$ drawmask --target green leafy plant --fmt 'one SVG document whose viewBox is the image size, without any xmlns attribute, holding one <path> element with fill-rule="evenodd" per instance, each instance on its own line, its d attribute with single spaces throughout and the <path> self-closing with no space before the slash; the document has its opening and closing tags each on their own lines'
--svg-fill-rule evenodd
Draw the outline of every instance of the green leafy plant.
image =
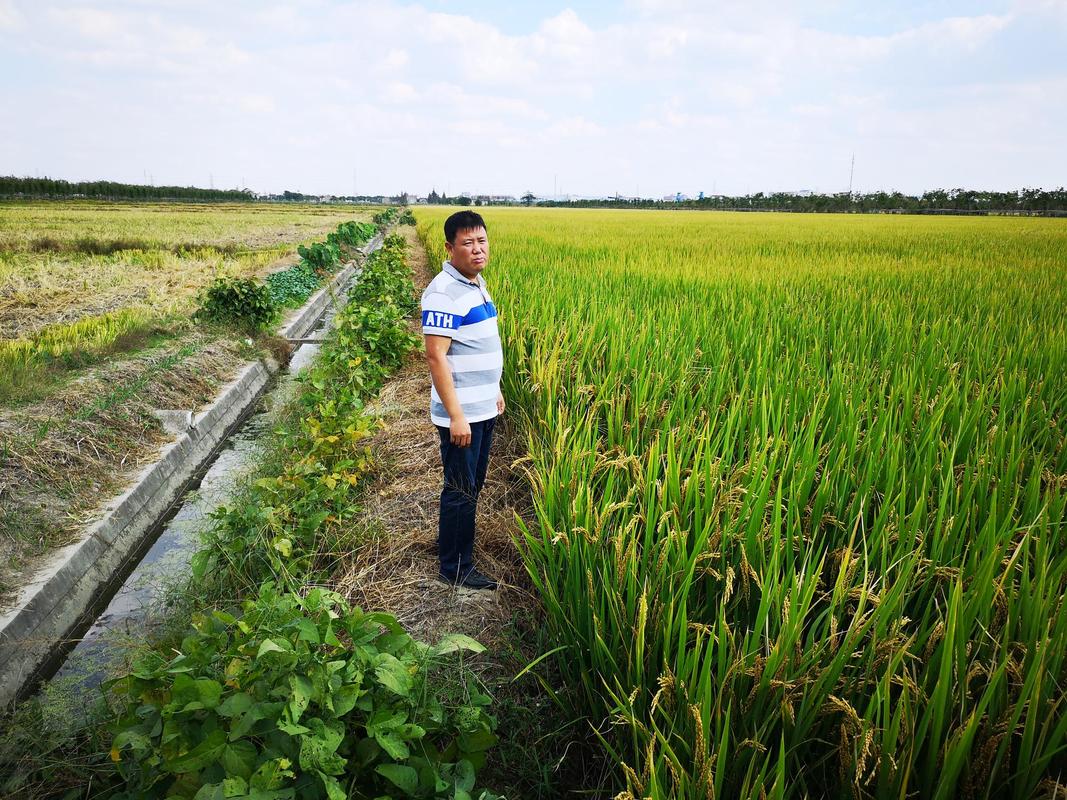
<svg viewBox="0 0 1067 800">
<path fill-rule="evenodd" d="M 474 792 L 476 770 L 484 764 L 486 751 L 496 743 L 495 722 L 486 709 L 491 700 L 471 683 L 461 654 L 485 649 L 471 638 L 452 634 L 433 647 L 414 641 L 388 614 L 368 614 L 348 606 L 338 594 L 315 588 L 302 597 L 268 583 L 235 614 L 217 610 L 197 617 L 174 658 L 146 655 L 110 687 L 127 703 L 114 728 L 111 756 L 127 785 L 117 799 L 176 797 L 199 800 L 241 798 L 446 798 L 469 800 Z"/>
<path fill-rule="evenodd" d="M 195 316 L 200 319 L 235 324 L 255 329 L 263 329 L 276 321 L 279 315 L 279 309 L 272 297 L 269 287 L 249 278 L 237 278 L 219 277 L 214 280 L 200 297 L 200 306 Z"/>
<path fill-rule="evenodd" d="M 419 307 L 409 275 L 403 265 L 405 240 L 397 234 L 393 234 L 386 238 L 381 249 L 376 257 L 372 268 L 364 269 L 358 284 L 353 291 L 352 298 L 376 299 L 394 304 L 402 315 L 406 316 L 412 313 Z"/>
<path fill-rule="evenodd" d="M 302 388 L 291 425 L 280 434 L 278 468 L 252 482 L 242 500 L 215 511 L 216 524 L 205 534 L 206 546 L 194 556 L 192 566 L 195 580 L 220 580 L 243 592 L 269 577 L 292 587 L 303 585 L 318 567 L 320 542 L 342 526 L 353 505 L 351 496 L 374 464 L 364 441 L 374 429 L 375 421 L 363 412 L 364 404 L 418 342 L 405 322 L 412 306 L 414 291 L 404 257 L 404 240 L 392 236 L 368 260 L 346 303 L 334 318 L 335 331 L 318 356 L 315 365 L 301 375 Z"/>
<path fill-rule="evenodd" d="M 337 245 L 329 242 L 319 242 L 306 246 L 301 244 L 298 248 L 298 254 L 313 270 L 320 270 L 325 273 L 331 273 L 336 270 L 340 257 L 340 250 Z"/>
<path fill-rule="evenodd" d="M 390 224 L 395 220 L 399 213 L 399 209 L 395 207 L 388 207 L 376 213 L 373 218 L 374 224 L 381 228 L 383 228 Z"/>
<path fill-rule="evenodd" d="M 317 290 L 323 283 L 322 278 L 305 262 L 271 274 L 265 279 L 274 303 L 279 306 L 297 307 L 303 304 L 311 294 Z"/>
<path fill-rule="evenodd" d="M 405 207 L 400 214 L 398 221 L 398 224 L 403 225 L 408 225 L 413 226 L 417 224 L 413 212 L 410 208 Z"/>
<path fill-rule="evenodd" d="M 338 226 L 337 230 L 327 236 L 327 242 L 339 247 L 344 246 L 351 248 L 356 248 L 368 241 L 376 234 L 377 228 L 376 224 L 353 221 L 349 221 Z"/>
</svg>

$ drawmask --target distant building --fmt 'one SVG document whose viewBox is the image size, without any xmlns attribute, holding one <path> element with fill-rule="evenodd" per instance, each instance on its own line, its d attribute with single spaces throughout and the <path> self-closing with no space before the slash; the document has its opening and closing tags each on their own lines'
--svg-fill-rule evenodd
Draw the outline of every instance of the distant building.
<svg viewBox="0 0 1067 800">
<path fill-rule="evenodd" d="M 484 205 L 504 205 L 519 202 L 515 197 L 508 195 L 473 195 L 472 198 L 475 204 Z"/>
</svg>

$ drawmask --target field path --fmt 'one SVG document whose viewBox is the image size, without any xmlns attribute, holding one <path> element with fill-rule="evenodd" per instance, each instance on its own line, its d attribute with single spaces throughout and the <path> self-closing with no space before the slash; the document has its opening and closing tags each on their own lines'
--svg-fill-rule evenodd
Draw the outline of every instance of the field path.
<svg viewBox="0 0 1067 800">
<path fill-rule="evenodd" d="M 517 532 L 515 513 L 529 507 L 529 493 L 512 463 L 522 454 L 514 431 L 505 418 L 497 426 L 486 483 L 479 500 L 475 559 L 479 569 L 501 581 L 499 591 L 455 590 L 437 581 L 437 514 L 442 479 L 437 431 L 428 418 L 429 374 L 420 348 L 382 389 L 371 410 L 380 416 L 384 426 L 369 441 L 379 465 L 377 479 L 368 487 L 358 523 L 368 529 L 366 544 L 348 556 L 337 574 L 337 589 L 365 610 L 383 610 L 393 614 L 415 638 L 435 642 L 443 633 L 460 632 L 473 636 L 491 648 L 517 607 L 529 601 L 527 579 L 511 537 Z M 412 227 L 404 226 L 415 283 L 420 292 L 432 277 L 426 254 Z"/>
</svg>

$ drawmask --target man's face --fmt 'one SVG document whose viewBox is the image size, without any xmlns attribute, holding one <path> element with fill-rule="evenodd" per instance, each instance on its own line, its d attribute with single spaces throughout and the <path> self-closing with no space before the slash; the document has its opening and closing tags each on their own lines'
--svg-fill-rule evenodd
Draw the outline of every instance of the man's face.
<svg viewBox="0 0 1067 800">
<path fill-rule="evenodd" d="M 449 255 L 449 259 L 453 266 L 463 274 L 473 280 L 484 268 L 488 262 L 489 256 L 489 246 L 486 229 L 482 228 L 458 230 L 453 243 L 446 242 L 446 249 Z"/>
</svg>

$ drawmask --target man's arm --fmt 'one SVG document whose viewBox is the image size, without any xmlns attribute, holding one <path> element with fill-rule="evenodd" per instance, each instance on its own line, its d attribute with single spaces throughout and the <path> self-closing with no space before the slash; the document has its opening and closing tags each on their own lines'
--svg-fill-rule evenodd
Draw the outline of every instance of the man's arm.
<svg viewBox="0 0 1067 800">
<path fill-rule="evenodd" d="M 456 393 L 447 357 L 447 353 L 451 343 L 451 337 L 427 334 L 424 336 L 426 357 L 433 384 L 450 418 L 451 443 L 459 447 L 468 447 L 471 442 L 471 428 L 466 419 Z"/>
</svg>

